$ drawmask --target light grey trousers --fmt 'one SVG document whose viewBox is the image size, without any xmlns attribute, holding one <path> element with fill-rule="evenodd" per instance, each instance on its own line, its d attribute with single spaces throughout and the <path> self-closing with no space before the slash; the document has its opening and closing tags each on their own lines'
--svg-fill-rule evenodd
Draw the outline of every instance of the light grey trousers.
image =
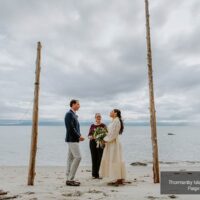
<svg viewBox="0 0 200 200">
<path fill-rule="evenodd" d="M 78 142 L 69 142 L 67 143 L 68 145 L 68 151 L 67 166 L 66 177 L 67 175 L 67 180 L 74 180 L 76 172 L 80 163 L 81 159 L 81 155 L 80 151 L 79 144 Z"/>
</svg>

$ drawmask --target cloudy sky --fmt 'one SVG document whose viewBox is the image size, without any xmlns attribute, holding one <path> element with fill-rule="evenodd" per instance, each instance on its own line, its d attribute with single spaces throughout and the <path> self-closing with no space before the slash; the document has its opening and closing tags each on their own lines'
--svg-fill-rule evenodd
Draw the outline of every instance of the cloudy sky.
<svg viewBox="0 0 200 200">
<path fill-rule="evenodd" d="M 149 103 L 146 58 L 145 23 L 144 0 L 58 0 L 0 0 L 0 90 L 1 94 L 0 103 L 0 119 L 31 119 L 34 85 L 36 50 L 37 40 L 42 42 L 42 62 L 40 104 L 40 119 L 62 120 L 71 98 L 79 99 L 81 104 L 79 114 L 80 120 L 92 120 L 95 112 L 102 112 L 104 119 L 108 119 L 108 114 L 111 109 L 118 108 L 122 110 L 123 116 L 126 121 L 149 121 Z M 153 58 L 155 98 L 157 117 L 157 121 L 168 122 L 198 122 L 200 118 L 200 38 L 200 0 L 161 0 L 150 0 L 151 27 Z"/>
</svg>

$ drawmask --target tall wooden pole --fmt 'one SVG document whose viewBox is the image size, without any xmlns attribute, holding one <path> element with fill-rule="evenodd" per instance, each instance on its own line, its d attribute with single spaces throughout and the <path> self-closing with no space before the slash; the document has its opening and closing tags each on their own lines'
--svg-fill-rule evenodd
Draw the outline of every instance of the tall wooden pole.
<svg viewBox="0 0 200 200">
<path fill-rule="evenodd" d="M 38 119 L 39 101 L 39 92 L 40 78 L 40 74 L 41 66 L 40 68 L 41 58 L 41 44 L 39 41 L 37 44 L 37 51 L 36 66 L 35 77 L 35 81 L 34 100 L 33 108 L 32 125 L 32 131 L 31 144 L 30 157 L 29 164 L 28 181 L 28 185 L 34 185 L 35 171 L 36 156 L 37 148 L 38 129 Z"/>
<path fill-rule="evenodd" d="M 158 153 L 157 136 L 156 117 L 155 105 L 154 100 L 154 96 L 153 79 L 152 60 L 151 44 L 150 29 L 150 23 L 149 16 L 150 18 L 149 11 L 149 5 L 148 0 L 145 0 L 145 4 L 146 22 L 146 33 L 147 51 L 147 58 L 148 70 L 149 88 L 149 95 L 150 111 L 150 115 L 151 133 L 152 146 L 153 154 L 153 173 L 154 183 L 158 183 L 160 182 L 159 173 L 159 164 Z"/>
</svg>

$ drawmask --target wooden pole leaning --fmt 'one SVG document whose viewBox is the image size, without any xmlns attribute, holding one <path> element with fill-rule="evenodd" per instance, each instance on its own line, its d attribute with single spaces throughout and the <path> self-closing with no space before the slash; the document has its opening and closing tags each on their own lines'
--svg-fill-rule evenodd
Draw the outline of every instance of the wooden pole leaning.
<svg viewBox="0 0 200 200">
<path fill-rule="evenodd" d="M 40 81 L 40 77 L 41 65 L 40 67 L 41 61 L 41 49 L 42 47 L 40 42 L 38 42 L 37 45 L 37 54 L 36 63 L 35 80 L 34 99 L 33 109 L 32 124 L 32 132 L 31 141 L 30 158 L 29 162 L 28 181 L 28 185 L 34 185 L 34 179 L 36 174 L 35 170 L 36 156 L 37 149 L 38 131 L 38 120 L 39 102 L 39 97 Z"/>
<path fill-rule="evenodd" d="M 150 112 L 150 116 L 151 134 L 152 145 L 153 155 L 153 175 L 154 183 L 158 183 L 160 182 L 159 169 L 158 147 L 157 140 L 157 131 L 156 118 L 156 114 L 154 98 L 154 90 L 153 79 L 152 60 L 151 42 L 150 31 L 150 22 L 149 17 L 150 19 L 149 10 L 149 4 L 148 0 L 145 0 L 145 5 L 146 23 L 146 33 L 147 51 L 147 59 L 148 71 L 149 89 L 149 96 Z"/>
</svg>

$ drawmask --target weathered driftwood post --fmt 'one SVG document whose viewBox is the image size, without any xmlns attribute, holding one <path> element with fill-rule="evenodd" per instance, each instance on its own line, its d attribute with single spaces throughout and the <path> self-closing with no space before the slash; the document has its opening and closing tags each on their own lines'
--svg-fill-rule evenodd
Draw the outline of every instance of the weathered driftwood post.
<svg viewBox="0 0 200 200">
<path fill-rule="evenodd" d="M 29 164 L 28 181 L 28 185 L 34 185 L 35 169 L 36 157 L 37 147 L 38 129 L 38 119 L 39 101 L 39 92 L 40 78 L 40 74 L 41 66 L 40 68 L 41 58 L 41 44 L 39 41 L 37 44 L 37 51 L 36 66 L 35 77 L 35 81 L 34 100 L 33 108 L 32 127 L 32 131 L 31 144 L 30 157 Z"/>
<path fill-rule="evenodd" d="M 160 182 L 159 173 L 159 164 L 158 153 L 157 136 L 156 117 L 155 105 L 154 100 L 154 94 L 153 81 L 152 62 L 151 44 L 150 29 L 150 23 L 149 16 L 150 18 L 149 11 L 149 5 L 148 0 L 145 0 L 145 4 L 146 22 L 146 33 L 147 51 L 147 58 L 148 70 L 149 88 L 149 93 L 150 111 L 150 116 L 151 134 L 152 145 L 153 155 L 153 173 L 154 183 L 158 183 Z"/>
</svg>

